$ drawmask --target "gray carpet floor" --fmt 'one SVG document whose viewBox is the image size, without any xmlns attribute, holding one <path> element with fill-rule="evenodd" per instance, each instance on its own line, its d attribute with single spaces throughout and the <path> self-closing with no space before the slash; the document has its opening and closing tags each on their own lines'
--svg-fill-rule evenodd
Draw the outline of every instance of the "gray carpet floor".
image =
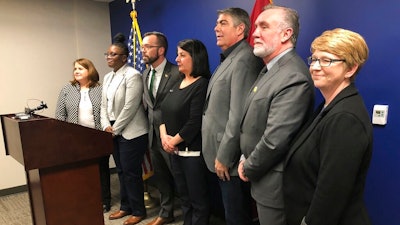
<svg viewBox="0 0 400 225">
<path fill-rule="evenodd" d="M 23 192 L 19 193 L 9 195 L 0 196 L 0 225 L 33 225 L 32 221 L 30 208 L 29 203 L 29 197 L 27 192 Z M 111 175 L 112 206 L 111 211 L 104 214 L 104 225 L 122 225 L 123 223 L 128 217 L 126 217 L 116 220 L 109 220 L 108 217 L 110 213 L 119 209 L 119 190 L 118 177 L 115 173 Z M 147 218 L 138 224 L 140 225 L 145 225 L 154 219 L 157 215 L 159 210 L 159 206 L 156 206 L 151 208 L 147 208 Z M 182 213 L 178 205 L 176 205 L 174 213 L 175 217 L 175 222 L 169 224 L 171 225 L 182 225 Z M 149 192 L 155 202 L 158 203 L 158 191 L 150 186 L 149 187 Z M 225 223 L 219 219 L 211 217 L 210 221 L 210 225 L 224 225 Z"/>
</svg>

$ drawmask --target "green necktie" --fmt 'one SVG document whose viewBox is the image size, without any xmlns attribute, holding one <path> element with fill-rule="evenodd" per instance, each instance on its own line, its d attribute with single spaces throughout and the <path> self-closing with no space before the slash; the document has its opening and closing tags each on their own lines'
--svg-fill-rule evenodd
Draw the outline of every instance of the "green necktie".
<svg viewBox="0 0 400 225">
<path fill-rule="evenodd" d="M 152 101 L 154 101 L 155 98 L 153 93 L 154 87 L 155 71 L 156 73 L 155 69 L 152 69 L 150 80 L 149 90 L 149 94 Z"/>
</svg>

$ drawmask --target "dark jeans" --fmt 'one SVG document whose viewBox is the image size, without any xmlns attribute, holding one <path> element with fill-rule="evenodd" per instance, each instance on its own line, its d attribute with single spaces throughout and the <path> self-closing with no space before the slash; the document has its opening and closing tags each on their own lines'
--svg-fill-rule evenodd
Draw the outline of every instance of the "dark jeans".
<svg viewBox="0 0 400 225">
<path fill-rule="evenodd" d="M 145 216 L 146 212 L 144 202 L 144 189 L 142 175 L 142 165 L 148 142 L 148 135 L 146 134 L 133 139 L 128 140 L 119 135 L 114 138 L 114 151 L 113 155 L 117 170 L 120 183 L 120 191 L 121 205 L 120 210 L 129 212 L 135 216 Z"/>
<path fill-rule="evenodd" d="M 250 182 L 244 182 L 237 176 L 231 176 L 229 181 L 223 181 L 218 178 L 221 191 L 223 203 L 224 204 L 226 225 L 252 225 L 251 212 L 251 205 Z"/>
</svg>

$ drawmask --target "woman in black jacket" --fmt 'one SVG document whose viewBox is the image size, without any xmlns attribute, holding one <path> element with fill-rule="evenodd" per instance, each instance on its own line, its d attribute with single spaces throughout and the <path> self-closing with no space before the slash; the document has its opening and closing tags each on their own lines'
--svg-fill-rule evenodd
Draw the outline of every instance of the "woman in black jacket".
<svg viewBox="0 0 400 225">
<path fill-rule="evenodd" d="M 372 153 L 372 128 L 369 115 L 363 101 L 354 84 L 355 77 L 368 58 L 368 47 L 363 37 L 352 31 L 341 29 L 327 30 L 312 42 L 311 47 L 312 54 L 308 59 L 310 70 L 315 87 L 320 90 L 325 100 L 317 110 L 313 119 L 302 130 L 293 144 L 287 158 L 284 176 L 284 189 L 285 209 L 288 225 L 371 225 L 363 200 L 365 181 Z"/>
</svg>

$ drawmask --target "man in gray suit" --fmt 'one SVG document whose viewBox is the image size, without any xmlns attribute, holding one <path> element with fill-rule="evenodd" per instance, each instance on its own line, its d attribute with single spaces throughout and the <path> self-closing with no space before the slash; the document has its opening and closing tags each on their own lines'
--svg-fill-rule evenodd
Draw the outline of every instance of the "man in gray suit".
<svg viewBox="0 0 400 225">
<path fill-rule="evenodd" d="M 291 9 L 270 4 L 264 10 L 255 21 L 256 28 L 253 34 L 254 42 L 254 54 L 262 58 L 265 65 L 258 77 L 246 99 L 244 111 L 240 126 L 240 147 L 243 154 L 238 170 L 239 175 L 242 180 L 251 182 L 251 193 L 256 202 L 260 225 L 286 225 L 283 208 L 282 178 L 283 170 L 283 160 L 289 149 L 289 145 L 301 126 L 312 113 L 314 101 L 314 87 L 307 66 L 294 50 L 299 30 L 298 13 Z"/>
<path fill-rule="evenodd" d="M 143 60 L 150 66 L 143 72 L 144 96 L 143 96 L 148 114 L 149 124 L 149 144 L 151 151 L 151 158 L 154 171 L 154 176 L 148 181 L 153 181 L 160 193 L 160 202 L 161 208 L 158 216 L 147 225 L 160 225 L 172 222 L 174 219 L 173 213 L 174 193 L 174 183 L 171 171 L 169 155 L 161 147 L 159 131 L 159 127 L 161 123 L 161 113 L 160 106 L 166 95 L 179 78 L 179 72 L 177 66 L 167 61 L 165 57 L 168 47 L 167 39 L 163 33 L 153 31 L 144 34 L 142 48 Z"/>
<path fill-rule="evenodd" d="M 222 49 L 221 59 L 221 63 L 214 73 L 209 83 L 207 92 L 202 124 L 202 150 L 205 161 L 209 170 L 218 176 L 225 210 L 226 225 L 246 225 L 251 224 L 250 201 L 249 186 L 238 178 L 237 168 L 241 153 L 239 143 L 239 126 L 245 97 L 250 89 L 263 65 L 262 60 L 254 55 L 252 47 L 246 42 L 250 27 L 250 22 L 248 13 L 244 10 L 239 8 L 229 8 L 218 11 L 218 17 L 216 25 L 214 29 L 217 39 L 217 45 Z"/>
</svg>

